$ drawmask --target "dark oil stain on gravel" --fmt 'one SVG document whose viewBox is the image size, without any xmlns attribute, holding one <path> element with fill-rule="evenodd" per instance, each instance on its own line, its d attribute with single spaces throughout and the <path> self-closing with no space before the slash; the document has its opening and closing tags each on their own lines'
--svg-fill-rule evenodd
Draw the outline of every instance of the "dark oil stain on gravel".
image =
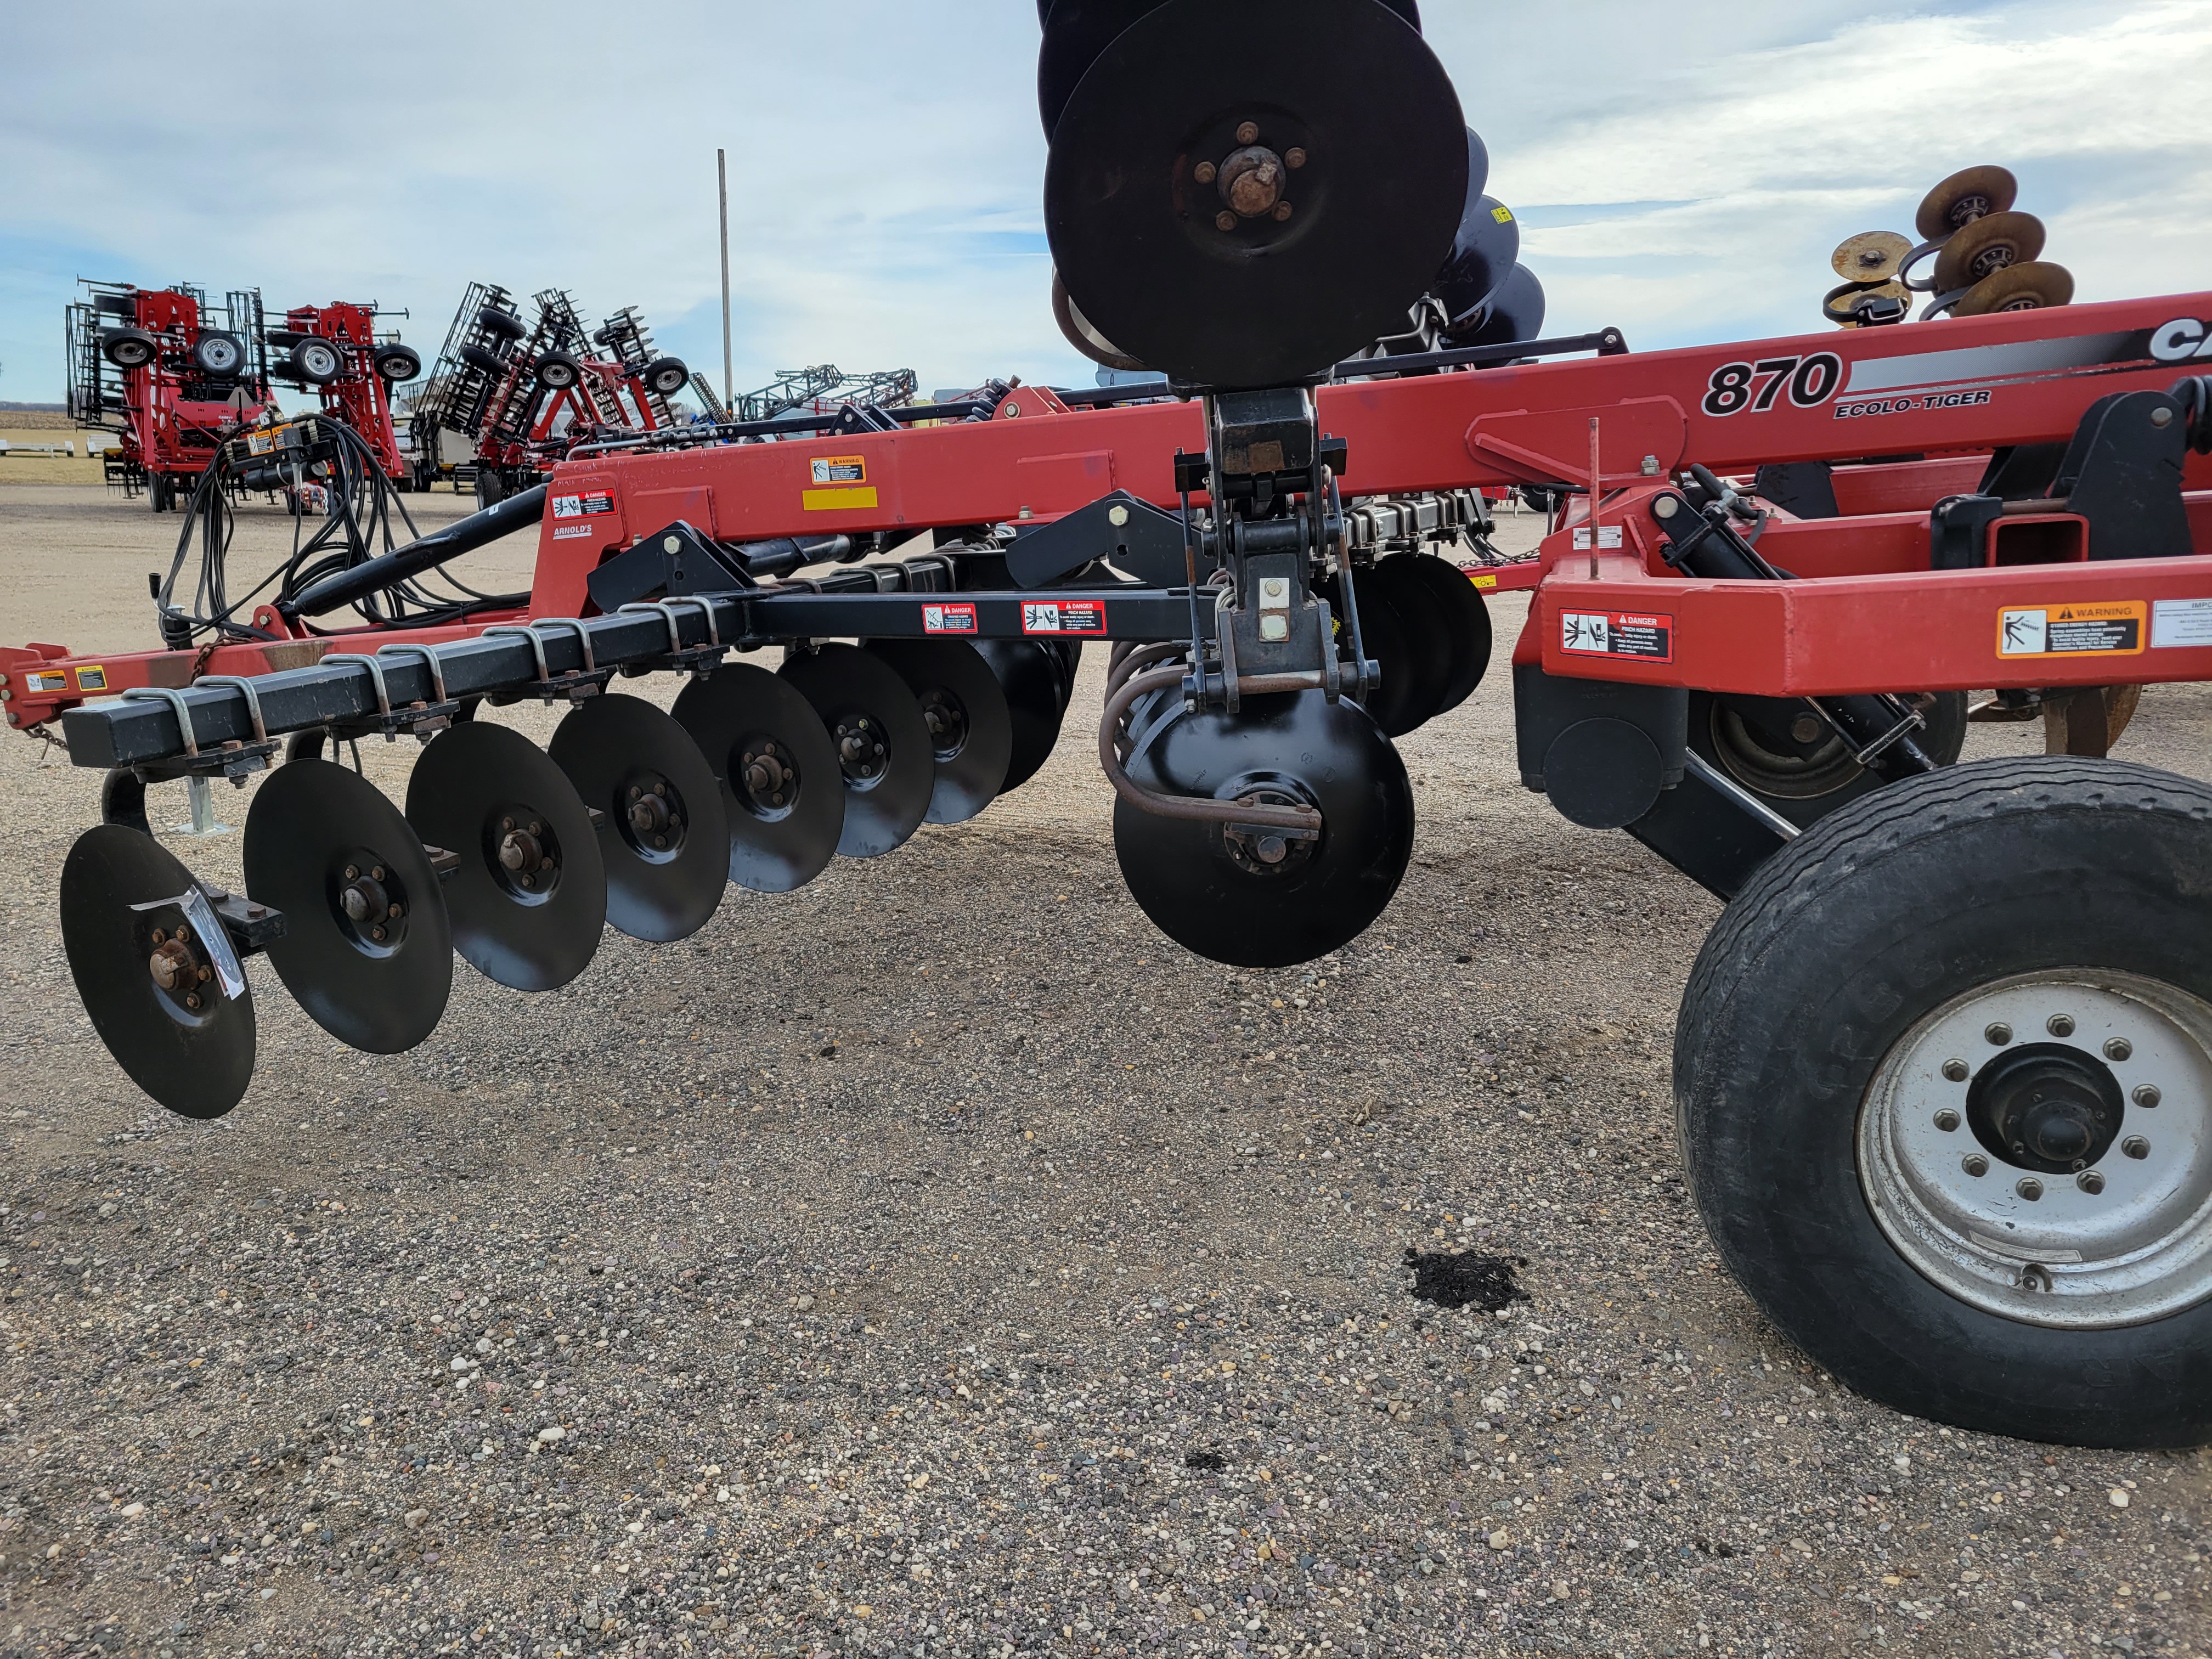
<svg viewBox="0 0 2212 1659">
<path fill-rule="evenodd" d="M 1492 1313 L 1513 1302 L 1531 1300 L 1516 1280 L 1516 1272 L 1528 1266 L 1527 1258 L 1489 1255 L 1472 1253 L 1422 1252 L 1408 1248 L 1405 1259 L 1414 1276 L 1410 1295 L 1451 1310 L 1472 1306 L 1485 1313 Z"/>
<path fill-rule="evenodd" d="M 1184 1460 L 1185 1468 L 1212 1472 L 1219 1472 L 1227 1469 L 1229 1461 L 1220 1453 L 1211 1451 L 1198 1451 L 1188 1455 Z"/>
</svg>

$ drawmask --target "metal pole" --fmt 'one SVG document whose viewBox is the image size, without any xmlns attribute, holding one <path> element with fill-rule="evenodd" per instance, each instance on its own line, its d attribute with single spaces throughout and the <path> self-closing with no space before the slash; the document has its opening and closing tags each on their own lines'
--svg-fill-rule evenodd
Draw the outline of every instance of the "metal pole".
<svg viewBox="0 0 2212 1659">
<path fill-rule="evenodd" d="M 724 400 L 726 407 L 733 397 L 726 171 L 726 151 L 718 147 L 717 155 L 724 360 Z"/>
</svg>

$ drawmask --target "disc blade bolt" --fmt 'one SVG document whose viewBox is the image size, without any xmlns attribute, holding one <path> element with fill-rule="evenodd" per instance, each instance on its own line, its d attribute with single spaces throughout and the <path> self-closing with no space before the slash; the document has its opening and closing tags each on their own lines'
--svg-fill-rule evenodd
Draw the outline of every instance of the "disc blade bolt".
<svg viewBox="0 0 2212 1659">
<path fill-rule="evenodd" d="M 1232 211 L 1224 210 L 1216 215 L 1215 222 L 1218 229 L 1224 232 L 1235 231 L 1238 222 L 1237 217 Z"/>
<path fill-rule="evenodd" d="M 1303 147 L 1294 146 L 1285 151 L 1283 158 L 1286 167 L 1294 169 L 1304 167 L 1308 159 L 1307 152 Z"/>
<path fill-rule="evenodd" d="M 1286 221 L 1291 216 L 1293 210 L 1291 203 L 1285 200 L 1278 203 L 1273 210 L 1273 216 L 1278 222 Z"/>
<path fill-rule="evenodd" d="M 343 872 L 343 878 L 349 882 L 358 879 L 359 871 L 356 866 L 348 865 Z"/>
<path fill-rule="evenodd" d="M 2125 1061 L 2131 1057 L 2133 1050 L 2132 1044 L 2127 1038 L 2116 1036 L 2107 1040 L 2103 1046 L 2103 1053 L 2107 1059 L 2115 1061 Z"/>
<path fill-rule="evenodd" d="M 2162 1097 L 2161 1091 L 2155 1085 L 2147 1084 L 2137 1086 L 2133 1091 L 2132 1099 L 2136 1104 L 2145 1109 L 2153 1109 L 2159 1105 Z"/>
<path fill-rule="evenodd" d="M 386 870 L 381 865 L 371 867 L 371 879 L 381 883 L 386 878 Z"/>
<path fill-rule="evenodd" d="M 2150 1149 L 2148 1141 L 2142 1136 L 2130 1136 L 2122 1142 L 2121 1148 L 2124 1155 L 2132 1159 L 2141 1160 L 2148 1158 Z"/>
<path fill-rule="evenodd" d="M 2046 1022 L 2046 1030 L 2054 1037 L 2064 1038 L 2072 1036 L 2075 1029 L 2075 1023 L 2071 1016 L 2063 1013 L 2051 1015 Z"/>
<path fill-rule="evenodd" d="M 186 994 L 184 1000 L 186 1006 L 189 1009 L 196 1010 L 200 1007 L 202 1000 L 197 993 L 191 993 Z"/>
<path fill-rule="evenodd" d="M 1213 184 L 1218 173 L 1218 169 L 1212 161 L 1200 161 L 1194 169 L 1193 176 L 1195 182 L 1200 185 Z"/>
<path fill-rule="evenodd" d="M 2011 1043 L 2014 1035 L 2012 1027 L 2008 1024 L 2002 1022 L 1994 1022 L 1986 1027 L 1984 1034 L 1987 1041 L 1993 1045 L 2001 1047 Z"/>
<path fill-rule="evenodd" d="M 1812 744 L 1820 738 L 1823 729 L 1822 723 L 1817 716 L 1808 713 L 1797 715 L 1793 720 L 1790 728 L 1790 734 L 1796 742 L 1802 744 Z"/>
<path fill-rule="evenodd" d="M 1241 145 L 1253 144 L 1258 138 L 1259 130 L 1255 123 L 1248 120 L 1240 124 L 1236 131 L 1236 140 Z"/>
<path fill-rule="evenodd" d="M 1947 1079 L 1954 1083 L 1966 1081 L 1970 1074 L 1970 1067 L 1963 1059 L 1954 1058 L 1946 1060 L 1942 1067 L 1942 1074 Z"/>
</svg>

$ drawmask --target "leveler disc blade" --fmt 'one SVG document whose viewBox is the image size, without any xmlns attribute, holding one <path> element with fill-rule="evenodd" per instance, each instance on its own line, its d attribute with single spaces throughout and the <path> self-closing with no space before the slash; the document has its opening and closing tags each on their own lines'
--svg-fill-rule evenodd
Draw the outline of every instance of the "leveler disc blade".
<svg viewBox="0 0 2212 1659">
<path fill-rule="evenodd" d="M 65 860 L 60 884 L 60 918 L 66 952 L 81 1000 L 103 1042 L 130 1078 L 160 1104 L 183 1116 L 203 1120 L 221 1116 L 238 1103 L 250 1081 L 255 1060 L 256 1025 L 251 990 L 204 890 L 183 865 L 147 835 L 117 824 L 100 824 L 80 836 Z"/>
<path fill-rule="evenodd" d="M 1405 621 L 1384 589 L 1371 580 L 1371 573 L 1363 571 L 1355 583 L 1361 643 L 1366 656 L 1379 665 L 1381 682 L 1370 691 L 1364 707 L 1388 736 L 1402 735 L 1421 723 L 1423 708 L 1422 671 L 1417 660 L 1417 647 Z M 1334 586 L 1333 605 L 1338 623 L 1338 644 L 1341 653 L 1350 658 L 1352 636 L 1342 602 L 1340 581 Z"/>
<path fill-rule="evenodd" d="M 496 982 L 523 991 L 547 991 L 566 983 L 583 970 L 597 950 L 607 910 L 607 882 L 596 833 L 573 783 L 544 751 L 513 730 L 477 721 L 452 726 L 434 739 L 418 759 L 409 784 L 406 816 L 422 842 L 458 853 L 460 865 L 443 887 L 456 951 Z"/>
<path fill-rule="evenodd" d="M 1999 270 L 1975 284 L 1952 308 L 1954 317 L 2060 307 L 2070 303 L 2074 292 L 2074 279 L 2066 267 L 2051 262 L 2028 261 Z"/>
<path fill-rule="evenodd" d="M 1407 731 L 1425 723 L 1441 709 L 1445 694 L 1454 677 L 1455 642 L 1453 633 L 1431 588 L 1411 567 L 1418 559 L 1400 554 L 1382 558 L 1358 579 L 1358 590 L 1363 610 L 1377 597 L 1396 613 L 1412 652 L 1403 690 Z"/>
<path fill-rule="evenodd" d="M 1924 198 L 1916 214 L 1916 228 L 1923 241 L 1936 241 L 1951 234 L 1978 218 L 2009 210 L 2017 198 L 2017 179 L 2006 168 L 1991 165 L 1968 167 L 1943 179 Z"/>
<path fill-rule="evenodd" d="M 1911 251 L 1912 244 L 1902 235 L 1888 231 L 1869 231 L 1848 238 L 1832 252 L 1831 263 L 1834 273 L 1855 283 L 1881 283 L 1896 276 Z"/>
<path fill-rule="evenodd" d="M 1540 282 L 1527 266 L 1516 264 L 1489 298 L 1469 331 L 1453 334 L 1452 344 L 1462 347 L 1500 344 L 1540 337 L 1546 313 L 1546 297 Z"/>
<path fill-rule="evenodd" d="M 2007 267 L 2035 260 L 2043 250 L 2045 239 L 2045 226 L 2033 215 L 2005 210 L 1978 218 L 1954 235 L 1936 253 L 1932 278 L 1938 295 L 1971 286 Z"/>
<path fill-rule="evenodd" d="M 1492 633 L 1486 604 L 1464 572 L 1442 557 L 1400 554 L 1384 562 L 1404 565 L 1407 583 L 1418 581 L 1431 602 L 1450 641 L 1450 665 L 1437 714 L 1458 707 L 1479 685 L 1491 660 Z"/>
<path fill-rule="evenodd" d="M 1052 279 L 1051 302 L 1055 321 L 1067 342 L 1083 356 L 1104 367 L 1130 372 L 1142 371 L 1146 366 L 1124 353 L 1098 334 L 1074 305 L 1056 270 Z"/>
<path fill-rule="evenodd" d="M 589 699 L 563 719 L 547 749 L 551 759 L 568 776 L 586 804 L 604 814 L 597 834 L 607 880 L 607 921 L 626 936 L 667 943 L 695 933 L 715 913 L 727 883 L 728 820 L 720 782 L 685 728 L 661 708 L 635 696 L 612 695 Z"/>
<path fill-rule="evenodd" d="M 1893 280 L 1874 283 L 1844 283 L 1824 295 L 1820 308 L 1824 319 L 1839 326 L 1854 327 L 1860 325 L 1860 319 L 1855 308 L 1858 302 L 1870 299 L 1899 301 L 1909 305 L 1911 294 L 1901 283 Z"/>
<path fill-rule="evenodd" d="M 1006 774 L 999 793 L 1011 793 L 1033 776 L 1049 757 L 1059 735 L 1066 701 L 1063 665 L 1048 647 L 1034 640 L 978 640 L 975 647 L 999 681 L 1007 703 L 1012 727 L 1012 744 Z"/>
<path fill-rule="evenodd" d="M 1117 858 L 1132 895 L 1161 931 L 1198 954 L 1234 966 L 1279 967 L 1322 956 L 1359 934 L 1389 903 L 1408 860 L 1413 829 L 1413 801 L 1406 771 L 1394 747 L 1358 705 L 1314 690 L 1245 699 L 1239 714 L 1184 714 L 1130 766 L 1133 779 L 1162 793 L 1316 806 L 1324 818 L 1318 841 L 1269 842 L 1265 835 L 1234 835 L 1231 826 L 1153 816 L 1117 798 L 1114 821 Z"/>
<path fill-rule="evenodd" d="M 934 787 L 935 765 L 932 737 L 914 693 L 890 663 L 855 646 L 832 644 L 791 657 L 779 672 L 806 699 L 827 727 L 844 783 L 844 823 L 836 850 L 844 857 L 878 857 L 904 843 L 926 819 Z"/>
<path fill-rule="evenodd" d="M 1060 117 L 1073 91 L 1093 62 L 1128 26 L 1163 3 L 1158 0 L 1040 0 L 1040 21 L 1044 32 L 1039 55 L 1038 97 L 1044 131 L 1048 141 L 1053 138 Z M 1420 27 L 1416 0 L 1382 0 L 1417 31 Z"/>
<path fill-rule="evenodd" d="M 925 821 L 938 823 L 962 823 L 980 815 L 1001 791 L 1013 750 L 1013 724 L 1006 696 L 995 674 L 970 642 L 951 639 L 886 639 L 870 641 L 866 648 L 896 670 L 919 702 L 933 747 L 935 776 Z"/>
<path fill-rule="evenodd" d="M 447 1003 L 452 975 L 453 937 L 440 884 L 415 830 L 380 790 L 353 772 L 325 759 L 306 758 L 282 765 L 257 791 L 245 828 L 243 861 L 248 892 L 283 913 L 287 929 L 266 952 L 286 986 L 313 1020 L 349 1047 L 374 1053 L 398 1053 L 418 1044 L 434 1030 Z"/>
<path fill-rule="evenodd" d="M 1471 190 L 1450 253 L 1431 289 L 1455 325 L 1471 322 L 1484 302 L 1516 268 L 1519 246 L 1519 224 L 1510 210 L 1494 198 Z M 1477 140 L 1470 128 L 1470 167 Z"/>
<path fill-rule="evenodd" d="M 737 663 L 718 666 L 709 678 L 692 680 L 679 694 L 672 710 L 720 781 L 728 836 L 727 879 L 752 891 L 793 891 L 819 874 L 836 852 L 848 807 L 835 750 L 820 716 L 791 683 L 754 664 Z"/>
<path fill-rule="evenodd" d="M 1048 236 L 1059 272 L 1091 325 L 1120 349 L 1177 380 L 1227 387 L 1277 385 L 1298 379 L 1397 331 L 1448 255 L 1465 201 L 1468 152 L 1458 100 L 1441 65 L 1414 29 L 1376 0 L 1279 0 L 1259 11 L 1236 0 L 1167 0 L 1115 37 L 1083 76 L 1054 131 L 1044 190 Z"/>
</svg>

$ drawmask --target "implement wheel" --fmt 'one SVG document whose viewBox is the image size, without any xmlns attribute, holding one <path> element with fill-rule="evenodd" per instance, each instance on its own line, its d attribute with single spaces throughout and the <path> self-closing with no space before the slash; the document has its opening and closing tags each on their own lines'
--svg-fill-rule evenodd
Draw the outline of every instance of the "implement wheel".
<svg viewBox="0 0 2212 1659">
<path fill-rule="evenodd" d="M 1855 1389 L 1907 1413 L 2015 1438 L 2124 1448 L 2190 1446 L 2212 1440 L 2212 786 L 2123 762 L 2039 757 L 1975 763 L 1882 789 L 1826 817 L 1762 867 L 1707 939 L 1684 996 L 1674 1059 L 1679 1134 L 1693 1192 L 1723 1258 L 1765 1314 L 1819 1364 Z"/>
</svg>

